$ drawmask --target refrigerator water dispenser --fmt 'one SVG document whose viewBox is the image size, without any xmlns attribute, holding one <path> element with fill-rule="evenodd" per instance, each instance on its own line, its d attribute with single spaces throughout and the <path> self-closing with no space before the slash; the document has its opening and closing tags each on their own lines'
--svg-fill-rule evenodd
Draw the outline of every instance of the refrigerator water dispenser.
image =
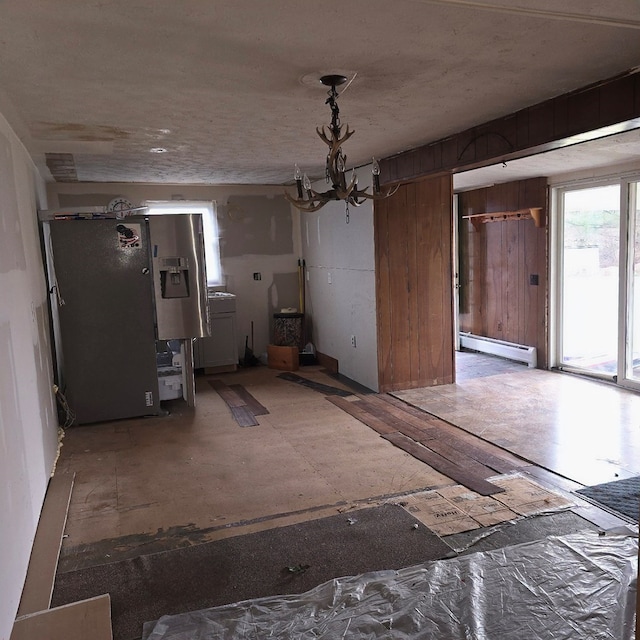
<svg viewBox="0 0 640 640">
<path fill-rule="evenodd" d="M 181 257 L 167 257 L 163 258 L 159 258 L 159 265 L 158 267 L 160 275 L 161 295 L 164 299 L 175 298 L 185 298 L 190 297 L 188 259 Z"/>
</svg>

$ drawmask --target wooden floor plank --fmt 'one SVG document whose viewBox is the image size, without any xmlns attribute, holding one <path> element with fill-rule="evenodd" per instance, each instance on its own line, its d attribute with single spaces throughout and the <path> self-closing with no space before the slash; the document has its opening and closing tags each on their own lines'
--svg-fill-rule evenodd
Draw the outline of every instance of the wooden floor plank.
<svg viewBox="0 0 640 640">
<path fill-rule="evenodd" d="M 436 438 L 421 442 L 419 441 L 420 444 L 455 464 L 456 464 L 485 479 L 496 475 L 495 470 L 483 464 L 475 459 L 467 453 L 459 450 L 452 446 Z"/>
<path fill-rule="evenodd" d="M 508 457 L 502 456 L 498 448 L 494 446 L 494 452 L 490 453 L 485 450 L 485 447 L 480 446 L 476 443 L 471 443 L 452 433 L 448 433 L 445 429 L 441 429 L 439 440 L 449 446 L 463 453 L 472 459 L 494 470 L 494 472 L 502 474 L 507 473 L 511 473 L 524 467 L 524 464 L 520 464 L 517 460 L 512 460 Z"/>
<path fill-rule="evenodd" d="M 417 408 L 389 394 L 377 394 L 377 399 L 397 408 L 414 417 L 420 420 L 426 427 L 431 426 L 439 427 L 443 421 L 439 418 L 427 412 Z"/>
<path fill-rule="evenodd" d="M 246 406 L 247 404 L 244 399 L 239 396 L 236 392 L 219 379 L 212 379 L 207 382 L 213 387 L 230 408 L 235 407 Z"/>
<path fill-rule="evenodd" d="M 93 640 L 113 640 L 111 618 L 110 596 L 107 594 L 54 608 L 36 612 L 17 618 L 14 624 L 10 640 L 85 640 L 89 638 Z"/>
<path fill-rule="evenodd" d="M 326 396 L 327 400 L 351 415 L 382 435 L 395 433 L 398 431 L 375 416 L 364 410 L 360 401 L 350 401 L 338 396 Z"/>
<path fill-rule="evenodd" d="M 407 416 L 407 420 L 413 425 L 419 425 L 426 435 L 422 437 L 409 431 L 398 428 L 402 433 L 427 446 L 430 439 L 435 438 L 469 457 L 471 465 L 474 461 L 499 473 L 508 473 L 521 466 L 515 457 L 507 452 L 503 452 L 498 448 L 438 418 L 411 406 L 387 394 L 380 394 L 374 397 L 364 397 L 372 404 L 385 410 L 385 406 L 395 416 Z M 490 448 L 491 452 L 486 450 Z"/>
<path fill-rule="evenodd" d="M 416 426 L 409 421 L 404 420 L 374 402 L 371 402 L 365 397 L 358 403 L 364 411 L 377 418 L 393 429 L 413 439 L 418 442 L 426 441 L 436 437 L 437 430 L 433 429 L 426 429 Z"/>
<path fill-rule="evenodd" d="M 233 384 L 228 386 L 233 391 L 243 400 L 250 409 L 254 416 L 269 414 L 269 410 L 260 403 L 246 388 L 239 384 Z"/>
<path fill-rule="evenodd" d="M 243 406 L 236 406 L 230 407 L 231 412 L 239 426 L 244 427 L 255 426 L 260 425 L 256 418 L 247 405 Z"/>
<path fill-rule="evenodd" d="M 332 402 L 375 430 L 382 435 L 400 434 L 422 445 L 410 451 L 403 446 L 409 453 L 417 453 L 439 463 L 441 468 L 433 467 L 440 471 L 448 462 L 455 466 L 454 470 L 459 476 L 463 469 L 474 475 L 473 483 L 476 479 L 483 480 L 496 474 L 495 470 L 477 459 L 481 454 L 462 442 L 459 449 L 444 441 L 449 435 L 443 433 L 442 429 L 427 425 L 437 424 L 438 419 L 427 422 L 420 417 L 404 411 L 403 407 L 386 402 L 378 395 L 359 396 L 359 401 L 352 402 L 341 399 L 337 402 Z M 427 460 L 420 458 L 424 462 L 430 464 Z"/>
<path fill-rule="evenodd" d="M 383 437 L 416 458 L 424 462 L 439 472 L 447 476 L 456 482 L 484 496 L 489 495 L 493 495 L 504 491 L 504 489 L 491 483 L 462 467 L 453 463 L 400 433 L 385 434 Z"/>
<path fill-rule="evenodd" d="M 432 434 L 431 429 L 438 424 L 429 419 L 429 415 L 423 412 L 421 416 L 409 411 L 392 403 L 386 401 L 385 397 L 392 397 L 385 394 L 371 394 L 373 395 L 357 396 L 365 403 L 399 419 L 410 425 L 427 433 Z"/>
<path fill-rule="evenodd" d="M 75 474 L 57 473 L 50 479 L 46 493 L 35 536 L 17 616 L 23 616 L 49 608 L 53 591 L 55 577 L 71 496 Z"/>
<path fill-rule="evenodd" d="M 478 451 L 478 457 L 483 451 L 486 456 L 485 458 L 476 458 L 481 462 L 501 473 L 507 473 L 515 469 L 524 467 L 531 464 L 508 451 L 481 438 L 465 430 L 409 404 L 388 394 L 380 394 L 380 399 L 408 412 L 416 417 L 426 416 L 425 423 L 435 427 L 441 430 L 439 437 L 448 437 L 447 442 L 453 446 L 464 443 L 473 447 Z M 493 464 L 489 464 L 489 460 L 494 457 Z"/>
</svg>

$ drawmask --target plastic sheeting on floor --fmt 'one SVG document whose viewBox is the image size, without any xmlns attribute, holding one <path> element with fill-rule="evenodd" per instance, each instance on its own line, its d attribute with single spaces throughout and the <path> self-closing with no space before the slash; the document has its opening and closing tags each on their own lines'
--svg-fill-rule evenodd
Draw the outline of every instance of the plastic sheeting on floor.
<svg viewBox="0 0 640 640">
<path fill-rule="evenodd" d="M 303 594 L 256 599 L 200 611 L 164 617 L 157 621 L 145 623 L 144 640 L 278 639 L 355 638 L 497 640 L 530 638 L 555 640 L 579 638 L 629 640 L 634 637 L 638 542 L 636 533 L 629 531 L 604 535 L 589 532 L 557 537 L 452 559 L 435 561 L 397 571 L 383 571 L 331 580 Z"/>
</svg>

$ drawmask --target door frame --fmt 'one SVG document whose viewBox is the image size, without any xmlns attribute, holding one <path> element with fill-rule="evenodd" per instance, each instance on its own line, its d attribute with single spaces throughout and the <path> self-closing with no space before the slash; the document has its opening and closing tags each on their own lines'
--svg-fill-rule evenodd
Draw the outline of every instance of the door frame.
<svg viewBox="0 0 640 640">
<path fill-rule="evenodd" d="M 631 216 L 631 184 L 640 182 L 640 173 L 635 172 L 597 177 L 551 185 L 550 200 L 550 266 L 549 317 L 550 328 L 549 340 L 550 368 L 587 375 L 593 378 L 614 382 L 618 386 L 636 391 L 640 390 L 640 381 L 634 381 L 626 378 L 628 350 L 631 333 L 632 310 L 627 307 L 632 298 L 633 253 L 627 240 L 633 238 L 635 231 L 635 216 Z M 562 364 L 562 352 L 563 302 L 562 298 L 564 237 L 563 232 L 563 197 L 566 192 L 612 185 L 620 185 L 619 271 L 617 372 L 613 375 L 587 371 Z M 640 281 L 638 293 L 640 296 Z"/>
</svg>

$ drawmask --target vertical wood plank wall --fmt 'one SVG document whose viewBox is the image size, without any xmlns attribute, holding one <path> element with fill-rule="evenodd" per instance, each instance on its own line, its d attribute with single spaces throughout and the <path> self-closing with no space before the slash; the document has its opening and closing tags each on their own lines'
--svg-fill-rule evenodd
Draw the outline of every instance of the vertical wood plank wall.
<svg viewBox="0 0 640 640">
<path fill-rule="evenodd" d="M 375 203 L 375 223 L 376 279 L 379 385 L 381 392 L 450 383 L 454 381 L 453 305 L 452 292 L 452 184 L 451 175 L 402 185 L 393 197 Z"/>
<path fill-rule="evenodd" d="M 547 178 L 534 178 L 461 193 L 459 197 L 459 304 L 460 330 L 478 335 L 536 347 L 538 352 L 538 367 L 545 368 L 548 360 L 546 311 L 548 287 L 547 258 L 547 227 L 546 222 Z M 545 226 L 538 229 L 532 220 L 490 222 L 482 225 L 478 232 L 463 216 L 478 213 L 516 210 L 530 207 L 543 207 Z M 532 284 L 529 278 L 538 275 L 538 285 Z"/>
</svg>

